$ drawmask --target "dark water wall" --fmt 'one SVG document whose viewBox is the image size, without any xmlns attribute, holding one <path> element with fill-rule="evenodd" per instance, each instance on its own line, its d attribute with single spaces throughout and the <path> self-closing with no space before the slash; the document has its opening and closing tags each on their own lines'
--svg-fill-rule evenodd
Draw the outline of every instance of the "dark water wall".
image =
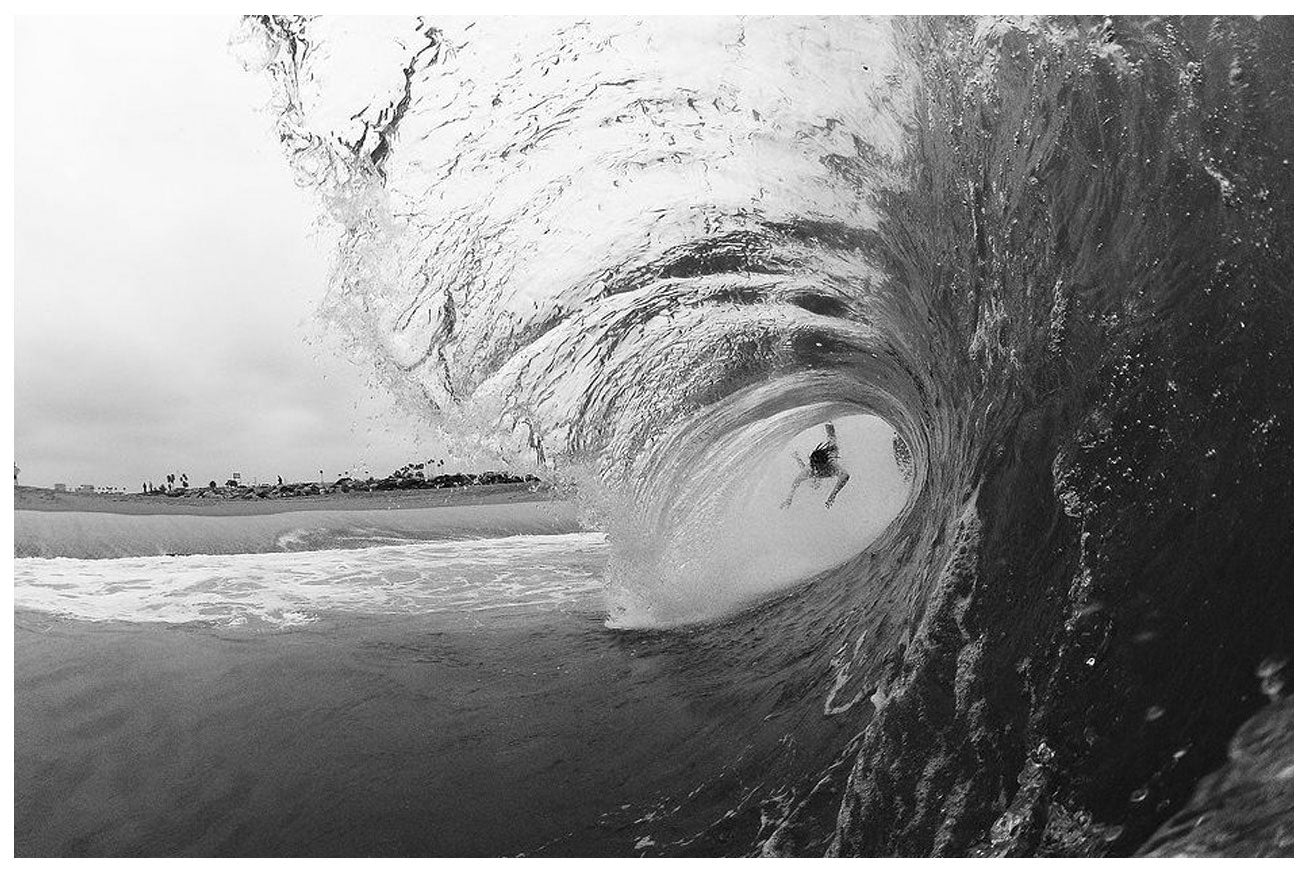
<svg viewBox="0 0 1311 874">
<path fill-rule="evenodd" d="M 920 173 L 912 190 L 886 204 L 892 232 L 878 255 L 898 282 L 934 289 L 933 383 L 945 397 L 926 397 L 926 427 L 937 428 L 944 403 L 964 419 L 969 440 L 942 438 L 963 460 L 954 490 L 971 495 L 971 507 L 942 535 L 954 542 L 946 567 L 923 585 L 923 612 L 887 704 L 866 729 L 830 842 L 827 823 L 776 836 L 777 849 L 855 854 L 1130 852 L 1186 798 L 1196 779 L 1219 762 L 1231 733 L 1265 701 L 1255 672 L 1264 659 L 1292 654 L 1292 21 L 1189 19 L 1000 27 L 984 33 L 943 23 L 924 26 L 908 50 L 926 66 L 918 104 Z M 1121 825 L 1099 840 L 1088 822 Z"/>
<path fill-rule="evenodd" d="M 1292 19 L 977 19 L 405 22 L 370 48 L 361 24 L 266 18 L 251 21 L 278 96 L 279 134 L 295 165 L 342 226 L 342 264 L 325 308 L 399 390 L 443 413 L 463 404 L 481 421 L 541 454 L 587 464 L 632 487 L 647 519 L 673 520 L 708 509 L 716 459 L 780 443 L 781 423 L 796 432 L 838 415 L 876 414 L 901 432 L 914 458 L 913 497 L 903 514 L 857 559 L 744 616 L 684 632 L 671 663 L 721 743 L 687 752 L 688 792 L 740 781 L 719 806 L 660 820 L 662 852 L 817 854 L 1132 854 L 1190 798 L 1200 777 L 1223 764 L 1234 731 L 1274 697 L 1291 695 L 1292 613 Z M 373 57 L 380 96 L 359 97 L 334 58 Z"/>
</svg>

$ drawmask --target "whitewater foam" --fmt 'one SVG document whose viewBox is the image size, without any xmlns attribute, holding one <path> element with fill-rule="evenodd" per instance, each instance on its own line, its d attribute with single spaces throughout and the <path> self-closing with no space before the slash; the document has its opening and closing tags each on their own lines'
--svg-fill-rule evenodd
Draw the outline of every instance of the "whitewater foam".
<svg viewBox="0 0 1311 874">
<path fill-rule="evenodd" d="M 549 610 L 600 610 L 601 572 L 607 553 L 603 534 L 583 533 L 560 535 L 527 535 L 502 538 L 290 553 L 132 557 L 116 559 L 27 558 L 15 560 L 15 607 L 82 620 L 237 625 L 253 623 L 281 628 L 302 626 L 334 614 L 379 615 L 439 614 L 469 626 L 496 620 L 492 614 Z"/>
</svg>

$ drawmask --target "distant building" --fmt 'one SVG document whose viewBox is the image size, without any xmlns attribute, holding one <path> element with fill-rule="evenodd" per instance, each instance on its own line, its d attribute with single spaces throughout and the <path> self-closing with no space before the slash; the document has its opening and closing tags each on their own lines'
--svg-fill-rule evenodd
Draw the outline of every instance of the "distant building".
<svg viewBox="0 0 1311 874">
<path fill-rule="evenodd" d="M 65 483 L 55 483 L 53 487 L 54 491 L 59 492 L 67 492 L 67 487 Z"/>
<path fill-rule="evenodd" d="M 76 491 L 80 493 L 95 493 L 96 489 L 95 484 L 80 484 Z"/>
</svg>

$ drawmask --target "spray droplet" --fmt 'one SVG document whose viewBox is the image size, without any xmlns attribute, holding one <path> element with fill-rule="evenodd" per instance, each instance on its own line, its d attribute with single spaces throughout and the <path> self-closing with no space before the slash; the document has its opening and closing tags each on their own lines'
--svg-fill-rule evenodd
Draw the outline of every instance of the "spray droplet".
<svg viewBox="0 0 1311 874">
<path fill-rule="evenodd" d="M 1154 705 L 1147 709 L 1145 716 L 1146 721 L 1151 722 L 1155 721 L 1161 718 L 1165 712 L 1164 708 Z"/>
<path fill-rule="evenodd" d="M 1078 608 L 1074 613 L 1074 619 L 1079 620 L 1095 615 L 1104 609 L 1104 605 L 1098 601 L 1092 601 Z"/>
<path fill-rule="evenodd" d="M 1093 656 L 1087 659 L 1085 664 L 1090 667 L 1095 666 L 1096 660 Z"/>
<path fill-rule="evenodd" d="M 1131 803 L 1136 804 L 1142 803 L 1148 797 L 1148 792 L 1146 788 L 1140 788 L 1132 793 L 1129 799 Z"/>
<path fill-rule="evenodd" d="M 1284 683 L 1280 677 L 1272 675 L 1262 679 L 1261 686 L 1262 693 L 1272 700 L 1279 698 L 1284 687 Z"/>
<path fill-rule="evenodd" d="M 1263 679 L 1274 675 L 1284 668 L 1286 664 L 1285 660 L 1272 657 L 1266 657 L 1259 665 L 1257 669 L 1257 676 Z"/>
</svg>

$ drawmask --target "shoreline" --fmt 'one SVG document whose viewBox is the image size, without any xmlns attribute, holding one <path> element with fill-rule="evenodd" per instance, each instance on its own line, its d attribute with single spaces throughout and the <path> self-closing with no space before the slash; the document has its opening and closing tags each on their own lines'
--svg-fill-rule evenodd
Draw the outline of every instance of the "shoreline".
<svg viewBox="0 0 1311 874">
<path fill-rule="evenodd" d="M 455 507 L 560 500 L 555 491 L 540 483 L 509 483 L 429 489 L 335 492 L 319 495 L 242 498 L 185 496 L 172 498 L 158 495 L 120 494 L 81 494 L 27 486 L 14 486 L 14 511 L 56 512 L 85 512 L 134 515 L 253 516 L 312 510 L 345 510 L 421 509 L 439 507 Z"/>
</svg>

